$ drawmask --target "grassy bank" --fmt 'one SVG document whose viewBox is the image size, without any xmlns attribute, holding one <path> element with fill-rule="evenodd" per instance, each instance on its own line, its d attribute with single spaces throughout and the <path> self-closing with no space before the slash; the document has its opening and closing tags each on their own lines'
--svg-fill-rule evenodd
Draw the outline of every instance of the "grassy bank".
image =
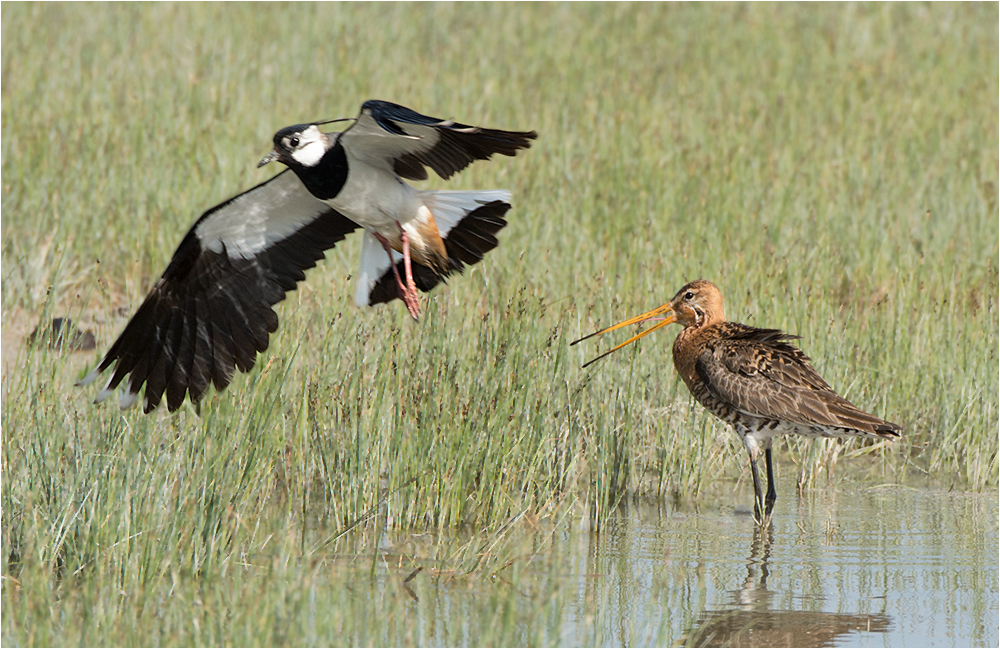
<svg viewBox="0 0 1000 649">
<path fill-rule="evenodd" d="M 82 579 L 95 594 L 157 592 L 173 573 L 218 577 L 277 538 L 285 552 L 337 549 L 344 530 L 458 530 L 495 539 L 512 519 L 584 515 L 597 521 L 627 493 L 696 502 L 709 489 L 747 492 L 743 452 L 732 434 L 693 403 L 669 362 L 670 334 L 654 336 L 587 371 L 578 366 L 605 347 L 567 344 L 584 333 L 664 302 L 688 279 L 709 278 L 723 288 L 729 319 L 796 332 L 822 375 L 851 401 L 905 427 L 904 439 L 889 446 L 791 440 L 779 450 L 780 471 L 807 486 L 841 476 L 846 464 L 872 482 L 926 481 L 973 490 L 996 487 L 998 431 L 997 5 L 919 6 L 357 6 L 3 5 L 3 467 L 4 637 L 7 642 L 71 644 L 72 635 L 30 638 L 25 630 L 59 598 L 60 578 Z M 409 322 L 401 305 L 361 311 L 351 298 L 360 240 L 343 242 L 278 309 L 281 326 L 255 370 L 194 409 L 148 416 L 90 404 L 95 392 L 72 387 L 118 335 L 198 213 L 274 173 L 254 168 L 279 126 L 354 114 L 367 98 L 390 99 L 429 114 L 502 128 L 539 130 L 539 141 L 523 155 L 475 165 L 448 183 L 434 179 L 422 187 L 509 188 L 515 201 L 500 247 L 478 266 L 431 295 L 420 324 Z M 23 344 L 37 322 L 66 314 L 96 332 L 98 352 L 72 354 Z M 458 570 L 486 575 L 504 562 L 487 553 L 481 561 L 454 559 Z M 134 599 L 106 603 L 127 620 Z"/>
</svg>

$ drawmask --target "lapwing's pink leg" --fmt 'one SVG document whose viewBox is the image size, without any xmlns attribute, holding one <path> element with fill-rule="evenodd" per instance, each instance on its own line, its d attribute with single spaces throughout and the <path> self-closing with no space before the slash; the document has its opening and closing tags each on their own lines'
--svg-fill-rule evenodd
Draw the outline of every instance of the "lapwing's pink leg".
<svg viewBox="0 0 1000 649">
<path fill-rule="evenodd" d="M 407 232 L 400 226 L 403 253 L 406 284 L 408 296 L 405 300 L 412 317 L 416 320 L 419 318 L 419 298 L 413 277 L 412 272 L 409 239 Z"/>
<path fill-rule="evenodd" d="M 419 301 L 417 296 L 415 284 L 412 278 L 412 272 L 410 264 L 408 238 L 405 232 L 400 228 L 402 233 L 404 264 L 408 286 L 404 284 L 393 257 L 393 248 L 387 239 L 377 232 L 373 233 L 384 249 L 389 257 L 392 270 L 395 277 L 400 298 L 404 301 L 411 315 L 415 320 L 419 318 Z"/>
</svg>

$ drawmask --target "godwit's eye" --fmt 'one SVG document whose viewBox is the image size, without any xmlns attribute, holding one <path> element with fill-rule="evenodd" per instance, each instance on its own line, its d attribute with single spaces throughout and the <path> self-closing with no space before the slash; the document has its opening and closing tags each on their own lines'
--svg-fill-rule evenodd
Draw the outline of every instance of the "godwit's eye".
<svg viewBox="0 0 1000 649">
<path fill-rule="evenodd" d="M 684 298 L 684 299 L 688 301 L 692 300 L 695 296 L 693 292 L 689 291 L 685 293 Z"/>
</svg>

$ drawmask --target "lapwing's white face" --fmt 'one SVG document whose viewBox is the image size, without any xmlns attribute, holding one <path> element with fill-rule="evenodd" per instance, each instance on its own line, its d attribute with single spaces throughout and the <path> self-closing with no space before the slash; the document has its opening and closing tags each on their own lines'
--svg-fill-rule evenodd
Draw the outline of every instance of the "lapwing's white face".
<svg viewBox="0 0 1000 649">
<path fill-rule="evenodd" d="M 299 164 L 305 167 L 314 167 L 319 163 L 326 151 L 326 138 L 316 125 L 310 125 L 305 129 L 299 132 L 286 135 L 282 138 L 281 143 L 287 154 Z"/>
</svg>

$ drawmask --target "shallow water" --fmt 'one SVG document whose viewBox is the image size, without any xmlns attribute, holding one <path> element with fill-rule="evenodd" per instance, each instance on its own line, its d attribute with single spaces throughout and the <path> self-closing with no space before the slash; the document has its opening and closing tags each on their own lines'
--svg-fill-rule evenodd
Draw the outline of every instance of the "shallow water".
<svg viewBox="0 0 1000 649">
<path fill-rule="evenodd" d="M 613 520 L 595 548 L 593 562 L 606 568 L 605 583 L 600 587 L 610 602 L 630 602 L 618 609 L 651 612 L 650 624 L 669 616 L 685 630 L 683 638 L 676 637 L 677 624 L 668 624 L 667 642 L 705 645 L 770 646 L 994 646 L 998 645 L 998 511 L 996 495 L 955 494 L 885 487 L 836 493 L 779 504 L 771 529 L 757 532 L 749 517 L 721 513 L 668 517 L 635 508 Z M 644 637 L 626 637 L 613 622 L 607 625 L 607 644 L 643 644 Z"/>
<path fill-rule="evenodd" d="M 79 593 L 66 586 L 58 598 L 56 619 L 65 626 L 54 644 L 111 644 L 281 646 L 998 646 L 998 494 L 949 493 L 892 486 L 854 488 L 840 484 L 835 488 L 810 490 L 798 498 L 792 485 L 781 489 L 771 527 L 760 531 L 748 514 L 735 513 L 731 498 L 710 506 L 701 499 L 681 512 L 661 505 L 629 504 L 606 517 L 599 530 L 567 506 L 548 517 L 521 513 L 494 532 L 390 535 L 368 526 L 343 534 L 319 526 L 270 532 L 262 551 L 191 571 L 152 576 L 146 593 L 106 592 L 97 575 L 78 581 Z M 6 615 L 8 644 L 36 644 L 31 624 L 22 629 Z M 126 636 L 107 636 L 108 630 L 122 627 Z M 6 603 L 20 603 L 15 589 Z M 269 528 L 281 530 L 284 517 Z"/>
<path fill-rule="evenodd" d="M 998 646 L 998 495 L 951 493 L 886 486 L 782 498 L 769 529 L 758 532 L 750 517 L 725 506 L 715 511 L 679 513 L 656 507 L 633 505 L 614 514 L 599 532 L 582 531 L 577 524 L 560 531 L 554 544 L 532 551 L 530 539 L 516 561 L 494 583 L 454 581 L 422 572 L 405 585 L 406 598 L 384 597 L 400 587 L 408 566 L 396 574 L 387 569 L 377 581 L 387 615 L 395 608 L 405 619 L 405 633 L 377 634 L 367 640 L 442 645 L 474 645 L 494 638 L 489 630 L 499 624 L 512 625 L 505 641 L 525 645 L 544 644 L 626 646 L 685 644 L 719 646 Z"/>
</svg>

